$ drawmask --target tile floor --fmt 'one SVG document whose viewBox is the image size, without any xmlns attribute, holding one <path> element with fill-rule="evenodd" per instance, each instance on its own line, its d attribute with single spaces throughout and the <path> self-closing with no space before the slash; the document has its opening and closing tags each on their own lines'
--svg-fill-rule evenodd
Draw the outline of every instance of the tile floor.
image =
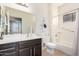
<svg viewBox="0 0 79 59">
<path fill-rule="evenodd" d="M 53 51 L 51 54 L 47 52 L 47 49 L 46 48 L 42 50 L 42 56 L 66 56 L 66 53 L 65 55 L 62 51 L 55 49 L 53 54 Z"/>
</svg>

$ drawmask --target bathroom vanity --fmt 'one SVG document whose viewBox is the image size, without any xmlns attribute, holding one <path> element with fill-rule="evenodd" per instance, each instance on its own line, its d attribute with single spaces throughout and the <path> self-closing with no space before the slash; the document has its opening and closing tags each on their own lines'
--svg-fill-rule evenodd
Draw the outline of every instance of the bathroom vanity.
<svg viewBox="0 0 79 59">
<path fill-rule="evenodd" d="M 0 56 L 41 56 L 41 38 L 36 38 L 34 39 L 26 40 L 14 42 L 4 43 L 2 44 L 1 42 L 0 47 Z"/>
<path fill-rule="evenodd" d="M 36 31 L 36 16 L 33 15 L 26 12 L 21 11 L 11 8 L 10 8 L 6 6 L 2 6 L 4 5 L 0 6 L 0 56 L 41 56 L 41 37 L 38 37 L 38 35 L 36 35 L 37 34 Z M 36 33 L 35 36 L 34 34 L 33 36 L 33 33 L 35 33 Z"/>
</svg>

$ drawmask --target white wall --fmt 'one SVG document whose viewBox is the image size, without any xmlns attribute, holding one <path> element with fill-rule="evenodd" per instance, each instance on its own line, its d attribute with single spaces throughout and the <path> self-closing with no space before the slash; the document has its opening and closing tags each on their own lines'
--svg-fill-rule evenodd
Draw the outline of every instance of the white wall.
<svg viewBox="0 0 79 59">
<path fill-rule="evenodd" d="M 47 17 L 48 27 L 49 25 L 48 29 L 49 27 L 49 31 L 50 35 L 49 33 L 50 37 L 50 41 L 56 43 L 56 38 L 58 40 L 60 38 L 56 37 L 55 37 L 58 32 L 58 15 L 59 15 L 58 11 L 58 7 L 62 5 L 62 3 L 60 4 L 61 3 L 57 4 L 53 4 L 39 3 L 35 3 L 37 4 L 32 4 L 32 11 L 34 15 L 39 16 L 38 18 L 40 19 L 38 20 L 42 19 L 40 17 Z M 38 21 L 36 21 L 40 23 L 42 21 Z M 40 31 L 40 29 L 38 27 L 38 31 Z M 39 27 L 39 25 L 37 26 Z"/>
<path fill-rule="evenodd" d="M 51 41 L 54 43 L 56 43 L 59 38 L 60 37 L 56 37 L 56 36 L 58 33 L 58 25 L 59 27 L 58 22 L 59 21 L 58 18 L 59 14 L 58 9 L 59 6 L 63 5 L 63 3 L 52 3 L 54 4 L 49 4 L 49 15 L 50 21 L 51 33 Z"/>
<path fill-rule="evenodd" d="M 46 3 L 33 3 L 31 4 L 32 6 L 32 13 L 36 15 L 45 16 L 45 17 L 48 16 L 48 4 Z"/>
<path fill-rule="evenodd" d="M 49 17 L 48 12 L 49 14 L 48 9 L 49 11 L 48 7 L 48 4 L 46 3 L 32 3 L 32 13 L 36 16 L 37 24 L 36 31 L 43 34 L 42 36 L 45 35 L 43 36 L 48 36 L 49 37 L 50 36 L 49 29 L 50 29 L 49 24 Z M 43 20 L 45 20 L 46 25 L 47 23 L 47 28 L 44 30 L 43 26 L 42 28 L 43 24 Z M 45 37 L 45 41 L 50 41 L 50 38 L 46 39 Z M 43 32 L 42 33 L 42 31 L 43 31 Z"/>
</svg>

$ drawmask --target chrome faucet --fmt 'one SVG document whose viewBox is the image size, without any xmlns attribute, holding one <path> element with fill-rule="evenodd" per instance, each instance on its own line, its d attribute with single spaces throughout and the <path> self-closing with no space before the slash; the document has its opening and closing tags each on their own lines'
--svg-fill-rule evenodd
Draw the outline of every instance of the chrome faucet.
<svg viewBox="0 0 79 59">
<path fill-rule="evenodd" d="M 0 35 L 0 40 L 3 40 L 3 36 L 4 32 L 1 32 Z"/>
</svg>

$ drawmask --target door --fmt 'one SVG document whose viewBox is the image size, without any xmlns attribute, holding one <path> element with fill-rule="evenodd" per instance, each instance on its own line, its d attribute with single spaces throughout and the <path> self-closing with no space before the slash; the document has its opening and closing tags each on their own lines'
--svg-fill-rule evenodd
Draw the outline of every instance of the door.
<svg viewBox="0 0 79 59">
<path fill-rule="evenodd" d="M 74 53 L 73 54 L 74 50 L 73 51 L 74 47 L 73 47 L 75 40 L 74 42 L 75 38 L 75 31 L 76 29 L 74 28 L 78 27 L 76 25 L 76 14 L 77 16 L 76 10 L 71 12 L 70 12 L 63 14 L 65 15 L 59 16 L 60 21 L 59 22 L 59 27 L 60 25 L 59 30 L 60 33 L 59 34 L 59 39 L 57 43 L 58 43 L 60 47 L 59 48 L 64 52 L 69 55 L 73 55 Z"/>
</svg>

